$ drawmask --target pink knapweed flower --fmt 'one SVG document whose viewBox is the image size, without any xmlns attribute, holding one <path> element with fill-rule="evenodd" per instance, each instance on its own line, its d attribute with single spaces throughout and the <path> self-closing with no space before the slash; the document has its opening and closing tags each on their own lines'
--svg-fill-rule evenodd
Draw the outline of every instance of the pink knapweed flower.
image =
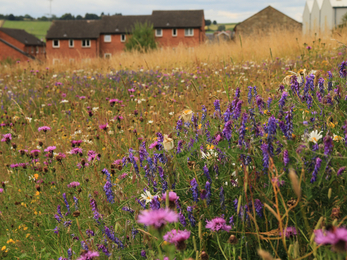
<svg viewBox="0 0 347 260">
<path fill-rule="evenodd" d="M 82 148 L 80 148 L 76 147 L 78 148 L 74 148 L 68 153 L 73 154 L 82 154 L 83 152 Z"/>
<path fill-rule="evenodd" d="M 105 130 L 106 131 L 108 127 L 108 124 L 104 124 L 106 125 L 99 125 L 99 127 L 101 130 Z"/>
<path fill-rule="evenodd" d="M 320 229 L 321 230 L 316 230 L 314 231 L 315 235 L 315 242 L 318 244 L 325 244 L 323 245 L 331 244 L 333 249 L 336 251 L 347 251 L 347 230 L 345 227 L 337 228 L 333 227 L 332 230 L 328 230 L 324 231 Z"/>
<path fill-rule="evenodd" d="M 48 152 L 53 152 L 56 148 L 56 146 L 50 146 L 48 147 L 43 151 Z"/>
<path fill-rule="evenodd" d="M 174 229 L 165 234 L 163 237 L 164 240 L 175 245 L 178 250 L 184 250 L 186 247 L 185 240 L 187 240 L 190 236 L 191 232 L 186 230 L 183 231 Z"/>
<path fill-rule="evenodd" d="M 218 218 L 215 218 L 210 221 L 206 221 L 207 223 L 207 225 L 205 227 L 212 230 L 213 231 L 218 231 L 223 230 L 228 232 L 231 228 L 231 226 L 226 225 L 226 221 L 222 218 L 220 217 L 216 217 Z"/>
<path fill-rule="evenodd" d="M 284 229 L 284 233 L 287 238 L 291 237 L 295 235 L 297 235 L 297 231 L 295 227 L 288 227 Z M 280 234 L 281 236 L 281 231 Z"/>
<path fill-rule="evenodd" d="M 66 186 L 69 188 L 75 188 L 80 185 L 80 183 L 75 181 L 73 182 L 72 182 Z"/>
<path fill-rule="evenodd" d="M 149 145 L 149 149 L 153 149 L 153 148 L 157 147 L 158 143 L 156 140 L 155 142 Z"/>
<path fill-rule="evenodd" d="M 2 140 L 1 138 L 1 142 L 4 142 L 9 143 L 10 141 L 11 139 L 12 141 L 12 137 L 11 133 L 7 133 L 9 134 L 4 134 Z"/>
<path fill-rule="evenodd" d="M 0 193 L 3 193 L 4 191 L 4 189 L 2 188 L 0 188 Z"/>
<path fill-rule="evenodd" d="M 75 260 L 92 260 L 96 257 L 99 257 L 99 253 L 95 251 L 86 251 L 88 252 L 83 252 L 80 256 L 80 257 Z"/>
<path fill-rule="evenodd" d="M 40 131 L 47 132 L 49 130 L 51 130 L 51 128 L 47 126 L 43 126 L 41 127 L 38 128 L 39 133 Z"/>
<path fill-rule="evenodd" d="M 157 210 L 148 210 L 142 211 L 138 217 L 138 221 L 137 222 L 148 226 L 152 226 L 156 228 L 157 229 L 161 228 L 167 223 L 177 222 L 178 220 L 178 215 L 177 213 L 166 208 L 164 209 L 161 208 Z"/>
</svg>

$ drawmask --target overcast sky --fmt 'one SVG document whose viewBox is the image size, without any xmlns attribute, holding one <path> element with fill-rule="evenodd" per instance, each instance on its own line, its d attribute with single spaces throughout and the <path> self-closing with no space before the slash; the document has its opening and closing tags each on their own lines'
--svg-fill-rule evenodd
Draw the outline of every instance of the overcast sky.
<svg viewBox="0 0 347 260">
<path fill-rule="evenodd" d="M 264 8 L 270 5 L 298 21 L 302 22 L 302 15 L 306 0 L 274 0 L 270 1 L 262 0 L 184 0 L 169 1 L 149 0 L 142 1 L 138 0 L 52 0 L 52 13 L 59 16 L 65 13 L 71 13 L 75 15 L 81 14 L 82 16 L 86 13 L 95 13 L 99 15 L 103 12 L 107 14 L 121 13 L 125 15 L 151 14 L 151 10 L 175 10 L 198 9 L 204 9 L 205 15 L 205 19 L 215 20 L 220 23 L 235 22 L 240 22 Z M 36 18 L 50 13 L 50 4 L 49 0 L 0 0 L 0 14 L 6 14 L 23 15 L 28 14 Z"/>
</svg>

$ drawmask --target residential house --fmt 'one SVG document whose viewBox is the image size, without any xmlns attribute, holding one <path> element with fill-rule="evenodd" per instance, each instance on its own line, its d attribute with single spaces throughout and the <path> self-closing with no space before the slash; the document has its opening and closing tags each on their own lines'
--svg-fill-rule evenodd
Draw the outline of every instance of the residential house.
<svg viewBox="0 0 347 260">
<path fill-rule="evenodd" d="M 295 20 L 276 9 L 271 6 L 269 6 L 255 14 L 242 22 L 238 24 L 234 27 L 234 31 L 236 38 L 239 35 L 246 37 L 253 36 L 251 37 L 268 35 L 275 31 L 284 31 L 297 32 L 302 31 L 302 23 Z"/>
<path fill-rule="evenodd" d="M 33 35 L 28 33 L 24 30 L 18 29 L 0 28 L 0 60 L 3 60 L 9 58 L 13 60 L 24 60 L 33 59 L 38 58 L 36 59 L 41 59 L 45 58 L 45 43 L 37 38 Z"/>
<path fill-rule="evenodd" d="M 307 1 L 304 11 L 303 20 L 303 24 L 310 24 L 310 31 L 305 28 L 304 32 L 305 34 L 310 33 L 319 33 L 330 32 L 341 25 L 343 22 L 343 18 L 347 13 L 347 0 L 314 0 L 312 9 L 310 11 L 310 16 L 306 15 L 308 11 L 306 7 L 310 3 Z"/>
<path fill-rule="evenodd" d="M 46 36 L 47 42 L 47 57 L 55 61 L 61 58 L 67 58 L 71 59 L 80 58 L 110 57 L 115 54 L 124 51 L 126 41 L 131 37 L 133 29 L 136 23 L 147 23 L 153 26 L 155 39 L 159 47 L 175 47 L 180 44 L 191 47 L 199 44 L 205 41 L 205 31 L 204 14 L 203 10 L 181 10 L 177 11 L 153 11 L 151 15 L 122 16 L 118 15 L 112 16 L 103 16 L 101 20 L 87 21 L 54 21 L 51 26 Z"/>
</svg>

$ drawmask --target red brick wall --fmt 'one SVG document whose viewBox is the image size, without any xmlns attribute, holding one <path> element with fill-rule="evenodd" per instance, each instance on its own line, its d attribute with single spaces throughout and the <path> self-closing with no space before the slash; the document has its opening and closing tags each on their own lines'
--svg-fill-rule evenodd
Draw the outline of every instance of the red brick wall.
<svg viewBox="0 0 347 260">
<path fill-rule="evenodd" d="M 7 58 L 11 58 L 11 59 L 16 61 L 17 60 L 25 61 L 29 59 L 29 58 L 11 47 L 4 43 L 0 41 L 0 60 L 3 60 Z"/>
<path fill-rule="evenodd" d="M 164 29 L 162 30 L 163 34 L 162 37 L 159 37 L 155 36 L 157 42 L 158 42 L 159 46 L 166 47 L 174 47 L 179 45 L 180 43 L 186 46 L 195 46 L 199 44 L 201 37 L 201 30 L 197 28 L 194 28 L 194 32 L 193 36 L 185 36 L 185 29 L 177 29 L 177 36 L 172 36 L 172 29 Z"/>
<path fill-rule="evenodd" d="M 53 48 L 53 41 L 47 39 L 46 44 L 46 55 L 47 59 L 71 58 L 73 59 L 94 58 L 98 57 L 99 51 L 99 40 L 95 39 L 91 39 L 91 47 L 82 47 L 82 40 L 74 40 L 74 47 L 70 48 L 69 45 L 69 40 L 60 40 L 60 47 L 58 48 Z"/>
<path fill-rule="evenodd" d="M 100 56 L 103 57 L 105 53 L 109 53 L 114 54 L 112 53 L 123 51 L 125 47 L 125 42 L 121 42 L 121 35 L 119 34 L 114 34 L 112 35 L 111 36 L 111 42 L 105 42 L 104 39 L 104 35 L 100 35 L 99 39 L 100 45 Z M 126 35 L 126 40 L 128 40 L 131 35 Z"/>
<path fill-rule="evenodd" d="M 0 38 L 13 45 L 21 50 L 25 52 L 25 45 L 22 43 L 11 37 L 4 33 L 5 32 L 0 31 Z"/>
</svg>

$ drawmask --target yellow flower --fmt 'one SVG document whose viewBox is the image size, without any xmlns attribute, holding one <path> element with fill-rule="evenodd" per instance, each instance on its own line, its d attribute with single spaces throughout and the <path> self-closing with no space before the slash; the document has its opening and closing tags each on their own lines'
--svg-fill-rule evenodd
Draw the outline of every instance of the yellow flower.
<svg viewBox="0 0 347 260">
<path fill-rule="evenodd" d="M 26 236 L 27 239 L 30 235 L 29 232 Z"/>
<path fill-rule="evenodd" d="M 14 245 L 15 243 L 16 242 L 12 239 L 9 239 L 7 242 L 7 244 L 13 243 Z"/>
<path fill-rule="evenodd" d="M 23 230 L 27 230 L 28 228 L 29 227 L 24 227 Z"/>
<path fill-rule="evenodd" d="M 198 129 L 201 129 L 202 125 L 203 124 L 199 124 L 198 127 Z"/>
<path fill-rule="evenodd" d="M 39 175 L 38 174 L 34 174 L 34 178 L 37 179 L 39 178 Z"/>
<path fill-rule="evenodd" d="M 38 196 L 40 195 L 40 192 L 38 191 L 36 191 L 35 195 Z"/>
<path fill-rule="evenodd" d="M 335 128 L 335 124 L 333 122 L 329 122 L 329 126 L 333 128 Z"/>
<path fill-rule="evenodd" d="M 213 150 L 214 149 L 214 145 L 207 145 L 207 149 L 209 150 Z"/>
<path fill-rule="evenodd" d="M 6 250 L 6 246 L 3 246 L 1 249 L 1 251 L 5 251 Z"/>
</svg>

